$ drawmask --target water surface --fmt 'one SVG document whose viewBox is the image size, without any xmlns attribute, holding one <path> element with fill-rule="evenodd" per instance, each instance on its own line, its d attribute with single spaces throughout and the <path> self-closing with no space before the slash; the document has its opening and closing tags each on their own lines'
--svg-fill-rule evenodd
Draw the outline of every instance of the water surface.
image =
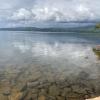
<svg viewBox="0 0 100 100">
<path fill-rule="evenodd" d="M 39 81 L 44 80 L 51 82 L 59 81 L 63 81 L 67 79 L 71 81 L 68 82 L 71 83 L 77 84 L 76 79 L 79 78 L 79 84 L 81 82 L 88 88 L 89 88 L 92 92 L 91 87 L 94 89 L 95 93 L 92 93 L 96 95 L 100 93 L 99 91 L 100 87 L 96 88 L 96 87 L 99 83 L 100 75 L 100 62 L 97 58 L 92 49 L 94 46 L 100 44 L 100 34 L 98 33 L 89 33 L 69 32 L 49 32 L 23 31 L 0 31 L 0 73 L 1 71 L 0 82 L 1 84 L 6 81 L 10 81 L 9 85 L 16 84 L 16 86 L 22 81 L 23 82 L 28 82 L 29 80 L 33 80 L 38 79 Z M 82 82 L 84 79 L 85 81 Z"/>
</svg>

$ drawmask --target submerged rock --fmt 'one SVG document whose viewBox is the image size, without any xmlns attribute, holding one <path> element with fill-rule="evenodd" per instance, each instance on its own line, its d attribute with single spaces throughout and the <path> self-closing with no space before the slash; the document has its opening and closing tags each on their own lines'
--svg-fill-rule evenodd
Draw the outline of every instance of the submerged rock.
<svg viewBox="0 0 100 100">
<path fill-rule="evenodd" d="M 52 85 L 54 86 L 50 86 L 49 91 L 49 95 L 54 96 L 55 96 L 59 95 L 59 91 L 60 92 L 56 85 Z"/>
<path fill-rule="evenodd" d="M 8 97 L 1 94 L 0 95 L 0 100 L 9 100 Z"/>
<path fill-rule="evenodd" d="M 38 97 L 38 100 L 46 100 L 46 97 L 43 95 L 42 95 Z"/>
<path fill-rule="evenodd" d="M 85 100 L 82 95 L 83 94 L 81 94 L 70 92 L 70 94 L 69 92 L 67 96 L 66 94 L 66 99 L 69 100 Z"/>
<path fill-rule="evenodd" d="M 65 100 L 65 97 L 61 96 L 57 96 L 57 100 Z"/>
<path fill-rule="evenodd" d="M 11 95 L 11 90 L 8 86 L 7 88 L 4 88 L 3 94 L 4 96 L 8 96 Z"/>
<path fill-rule="evenodd" d="M 39 84 L 39 82 L 28 82 L 27 85 L 29 88 L 37 87 Z"/>
<path fill-rule="evenodd" d="M 25 100 L 26 96 L 27 98 L 28 91 L 24 91 L 26 92 L 21 92 L 21 95 L 20 95 L 18 100 Z"/>
<path fill-rule="evenodd" d="M 27 90 L 27 84 L 26 83 L 24 84 L 25 83 L 21 83 L 17 85 L 17 89 L 18 88 L 20 92 L 23 92 Z"/>
</svg>

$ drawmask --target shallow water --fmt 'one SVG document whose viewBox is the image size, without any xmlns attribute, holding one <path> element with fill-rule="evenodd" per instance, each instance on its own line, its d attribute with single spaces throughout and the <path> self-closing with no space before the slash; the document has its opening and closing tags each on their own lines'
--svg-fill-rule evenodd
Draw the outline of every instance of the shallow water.
<svg viewBox="0 0 100 100">
<path fill-rule="evenodd" d="M 62 87 L 66 85 L 67 83 L 68 87 L 70 85 L 73 90 L 69 91 L 72 93 L 80 92 L 79 93 L 78 95 L 82 94 L 88 98 L 94 96 L 100 95 L 100 84 L 99 86 L 100 80 L 100 62 L 97 58 L 92 49 L 94 45 L 100 44 L 100 34 L 98 33 L 92 34 L 94 33 L 88 33 L 68 32 L 58 32 L 60 33 L 54 32 L 37 32 L 33 31 L 29 32 L 19 31 L 0 31 L 0 83 L 0 94 L 3 91 L 8 90 L 4 87 L 8 87 L 8 83 L 10 88 L 12 91 L 12 86 L 14 89 L 15 85 L 19 90 L 19 83 L 22 84 L 21 87 L 23 86 L 22 82 L 23 83 L 29 84 L 30 88 L 30 84 L 32 85 L 33 84 L 29 83 L 34 81 L 39 82 L 39 85 L 37 85 L 37 88 L 40 84 L 40 83 L 46 81 L 51 84 L 51 82 L 54 86 L 56 81 L 58 84 L 62 84 Z M 80 91 L 81 89 L 85 91 L 85 93 Z M 84 85 L 83 88 L 78 84 Z M 56 86 L 59 88 L 61 85 Z M 53 93 L 47 93 L 51 95 Z M 24 98 L 23 100 L 28 100 Z M 53 96 L 56 97 L 56 94 Z M 75 88 L 72 86 L 76 86 Z M 73 99 L 69 99 L 67 100 L 71 100 Z M 74 99 L 77 100 L 79 99 Z"/>
</svg>

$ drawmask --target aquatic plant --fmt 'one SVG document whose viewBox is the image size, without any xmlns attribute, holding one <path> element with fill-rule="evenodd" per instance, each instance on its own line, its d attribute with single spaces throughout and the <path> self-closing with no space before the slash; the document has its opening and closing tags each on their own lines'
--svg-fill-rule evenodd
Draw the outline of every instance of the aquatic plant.
<svg viewBox="0 0 100 100">
<path fill-rule="evenodd" d="M 99 29 L 100 29 L 100 23 L 98 24 L 96 24 L 96 28 Z"/>
<path fill-rule="evenodd" d="M 99 60 L 100 60 L 100 49 L 94 48 L 93 47 L 93 52 L 97 55 Z"/>
</svg>

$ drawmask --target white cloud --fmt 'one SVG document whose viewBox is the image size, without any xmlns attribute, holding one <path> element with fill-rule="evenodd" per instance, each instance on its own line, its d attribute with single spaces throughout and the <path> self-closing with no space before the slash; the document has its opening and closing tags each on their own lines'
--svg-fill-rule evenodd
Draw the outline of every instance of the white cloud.
<svg viewBox="0 0 100 100">
<path fill-rule="evenodd" d="M 29 10 L 28 10 L 24 8 L 22 8 L 15 12 L 13 14 L 10 18 L 11 20 L 24 21 L 30 21 L 28 20 L 35 21 L 76 21 L 87 20 L 91 20 L 95 18 L 95 16 L 93 12 L 88 8 L 82 5 L 77 6 L 79 7 L 76 6 L 74 10 L 73 9 L 69 12 L 66 8 L 66 12 L 65 9 L 61 10 L 62 9 L 55 7 L 51 7 L 53 8 L 45 6 L 41 8 L 42 7 L 35 7 Z"/>
<path fill-rule="evenodd" d="M 24 8 L 19 9 L 18 11 L 14 12 L 12 16 L 11 15 L 10 19 L 15 20 L 20 20 L 20 21 L 24 20 L 28 20 L 32 19 L 32 13 Z"/>
<path fill-rule="evenodd" d="M 35 16 L 34 19 L 38 21 L 38 20 L 47 21 L 52 21 L 50 20 L 54 21 L 58 21 L 62 18 L 60 17 L 63 17 L 63 13 L 59 11 L 59 9 L 54 7 L 54 8 L 45 7 L 41 8 L 40 8 L 36 7 L 38 8 L 34 8 L 33 7 L 32 12 Z"/>
<path fill-rule="evenodd" d="M 85 1 L 81 0 L 34 0 L 36 1 L 29 0 L 29 4 L 28 1 L 28 0 L 23 1 L 23 0 L 21 1 L 17 0 L 19 1 L 14 0 L 12 3 L 8 0 L 5 0 L 2 4 L 4 5 L 4 2 L 6 6 L 6 1 L 8 2 L 8 1 L 10 2 L 7 7 L 11 9 L 9 13 L 6 13 L 4 16 L 2 15 L 5 14 L 0 12 L 0 16 L 1 15 L 8 20 L 9 20 L 15 24 L 14 21 L 18 21 L 19 23 L 21 22 L 28 23 L 32 22 L 30 23 L 37 21 L 76 21 L 93 20 L 100 20 L 100 12 L 99 14 L 100 8 L 100 1 L 98 0 L 93 1 L 89 0 L 83 0 Z M 16 8 L 17 10 L 14 9 Z M 1 17 L 0 18 L 2 21 Z"/>
<path fill-rule="evenodd" d="M 95 15 L 91 10 L 91 9 L 83 5 L 79 5 L 76 9 L 78 19 L 83 20 L 81 19 L 86 20 L 93 20 L 95 16 Z"/>
</svg>

